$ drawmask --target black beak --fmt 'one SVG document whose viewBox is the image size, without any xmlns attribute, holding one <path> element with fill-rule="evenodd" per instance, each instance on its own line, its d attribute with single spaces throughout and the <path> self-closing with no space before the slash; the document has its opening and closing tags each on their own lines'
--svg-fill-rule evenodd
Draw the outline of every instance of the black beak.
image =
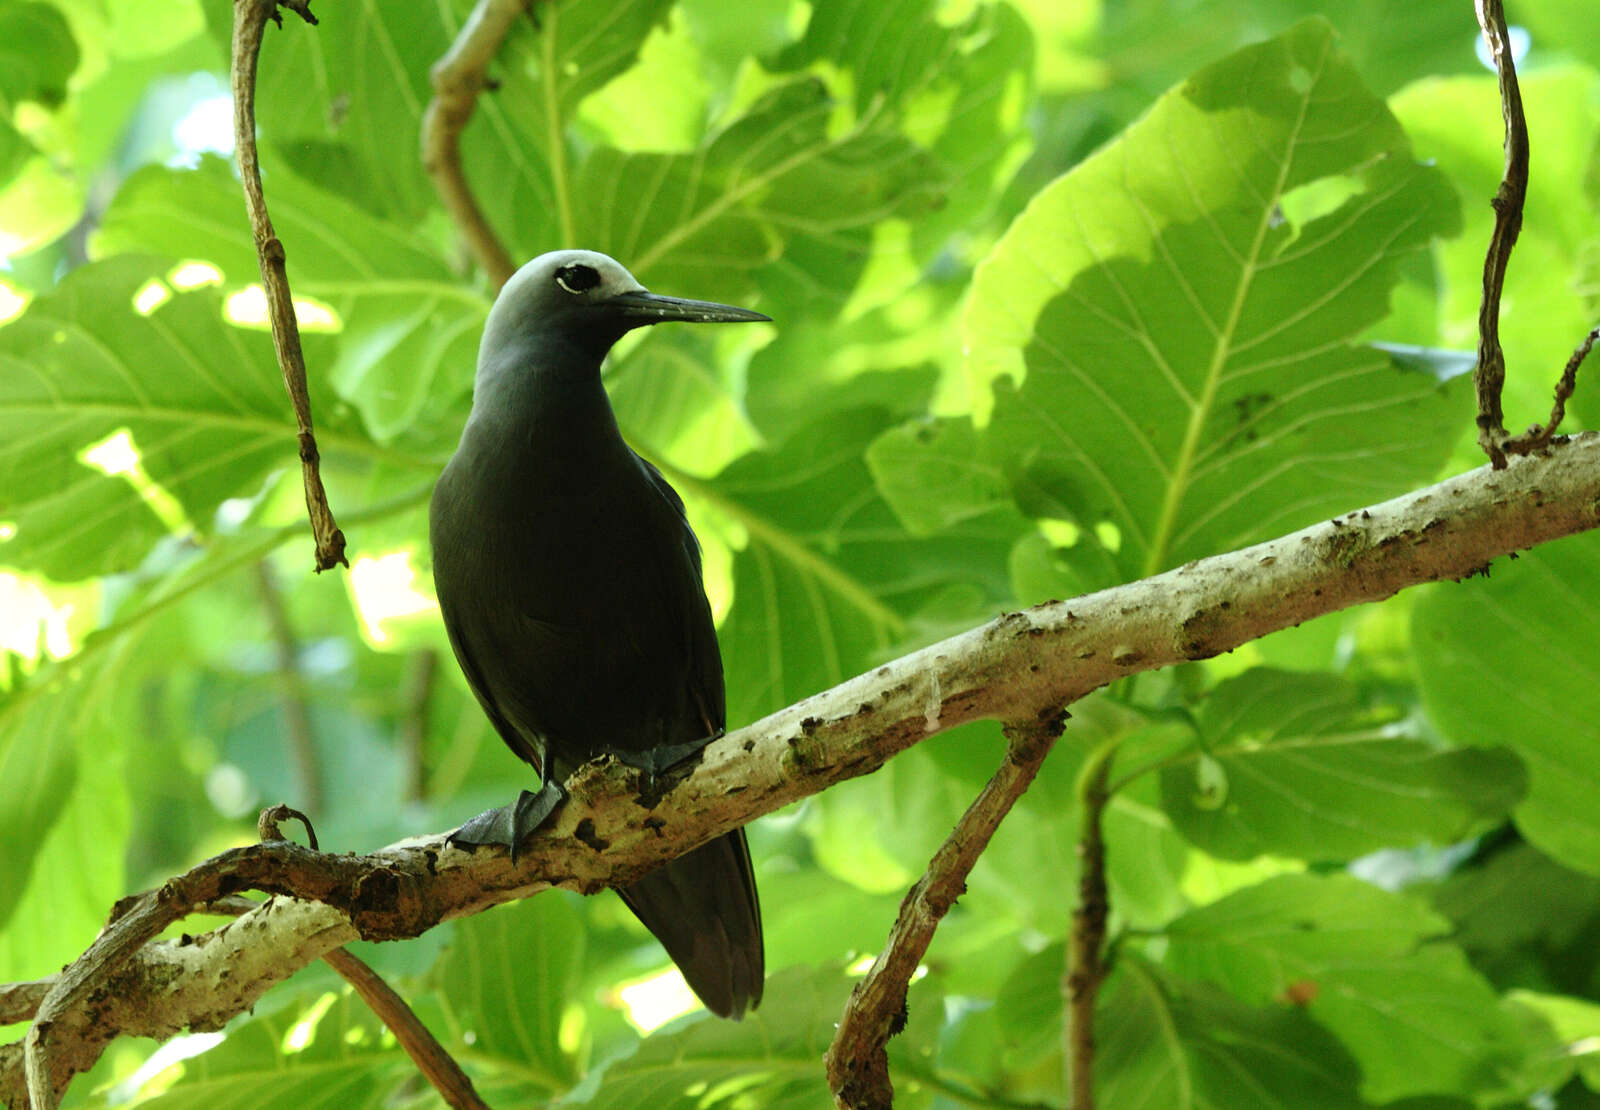
<svg viewBox="0 0 1600 1110">
<path fill-rule="evenodd" d="M 770 321 L 770 317 L 755 311 L 717 303 L 664 296 L 641 290 L 616 295 L 603 302 L 605 306 L 619 311 L 624 317 L 642 324 L 650 324 L 668 321 L 706 322 L 747 322 Z"/>
</svg>

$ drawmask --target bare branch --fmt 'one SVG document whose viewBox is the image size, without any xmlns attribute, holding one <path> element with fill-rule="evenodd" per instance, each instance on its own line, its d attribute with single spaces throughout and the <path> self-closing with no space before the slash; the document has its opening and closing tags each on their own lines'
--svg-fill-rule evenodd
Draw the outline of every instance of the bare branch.
<svg viewBox="0 0 1600 1110">
<path fill-rule="evenodd" d="M 1034 720 L 1126 675 L 1223 653 L 1260 636 L 1351 605 L 1381 600 L 1412 584 L 1472 575 L 1500 556 L 1600 525 L 1600 433 L 1581 433 L 1497 471 L 1488 467 L 1250 548 L 1193 562 L 1145 580 L 1010 614 L 875 669 L 708 744 L 698 765 L 650 807 L 633 771 L 606 758 L 584 766 L 566 783 L 570 798 L 525 845 L 515 866 L 502 849 L 462 852 L 439 835 L 404 842 L 366 856 L 323 854 L 284 841 L 233 849 L 176 880 L 110 928 L 52 989 L 28 1042 L 47 1046 L 53 1089 L 93 1064 L 111 1038 L 123 1033 L 164 1038 L 184 1028 L 215 1029 L 295 970 L 350 940 L 415 937 L 440 922 L 558 885 L 585 892 L 630 882 L 662 862 L 765 813 L 875 768 L 926 737 L 975 719 Z M 191 942 L 131 943 L 131 954 L 108 939 L 137 917 L 146 938 L 179 911 L 246 888 L 285 895 Z M 0 1103 L 23 1105 L 22 1052 L 0 1045 Z M 113 973 L 102 957 L 129 956 Z"/>
<path fill-rule="evenodd" d="M 255 137 L 255 93 L 257 66 L 265 23 L 270 17 L 281 26 L 280 4 L 298 13 L 307 23 L 317 23 L 309 9 L 309 0 L 235 0 L 231 82 L 234 105 L 235 141 L 249 218 L 255 240 L 277 357 L 296 416 L 306 502 L 316 548 L 315 569 L 319 572 L 347 563 L 344 537 L 333 517 L 320 474 L 320 458 L 313 431 L 304 357 L 287 277 L 284 246 L 275 233 L 266 208 Z"/>
<path fill-rule="evenodd" d="M 1569 359 L 1555 388 L 1550 419 L 1543 425 L 1534 424 L 1526 433 L 1505 441 L 1504 449 L 1507 454 L 1527 454 L 1542 450 L 1550 441 L 1564 418 L 1566 403 L 1575 392 L 1577 372 L 1600 336 L 1600 327 L 1596 327 L 1585 336 Z"/>
<path fill-rule="evenodd" d="M 298 648 L 277 577 L 269 560 L 264 557 L 254 565 L 258 591 L 274 646 L 285 725 L 285 737 L 300 803 L 312 813 L 322 814 L 322 776 L 310 714 L 306 685 L 299 666 Z"/>
<path fill-rule="evenodd" d="M 427 772 L 424 747 L 428 729 L 430 704 L 438 672 L 439 654 L 436 649 L 428 648 L 417 652 L 413 658 L 406 684 L 401 716 L 397 728 L 399 743 L 405 762 L 405 798 L 414 801 L 422 801 L 427 794 Z"/>
<path fill-rule="evenodd" d="M 1503 177 L 1492 203 L 1496 216 L 1485 261 L 1482 299 L 1480 303 L 1478 361 L 1475 373 L 1478 413 L 1479 443 L 1497 469 L 1507 465 L 1503 444 L 1507 438 L 1502 407 L 1505 361 L 1498 333 L 1498 321 L 1505 274 L 1521 227 L 1529 173 L 1529 148 L 1527 128 L 1501 0 L 1476 0 L 1476 11 L 1483 34 L 1498 71 L 1505 133 L 1505 163 Z"/>
<path fill-rule="evenodd" d="M 1077 790 L 1081 819 L 1078 853 L 1080 858 L 1079 903 L 1074 911 L 1064 988 L 1067 1004 L 1064 1032 L 1067 1042 L 1064 1053 L 1071 1110 L 1093 1110 L 1094 1023 L 1097 994 L 1107 972 L 1102 953 L 1109 910 L 1103 830 L 1103 814 L 1110 795 L 1108 780 L 1115 750 L 1101 751 L 1086 765 Z"/>
<path fill-rule="evenodd" d="M 29 1020 L 36 1014 L 39 1006 L 55 981 L 53 977 L 46 979 L 0 984 L 0 1026 Z"/>
<path fill-rule="evenodd" d="M 849 1110 L 890 1110 L 894 1102 L 886 1048 L 888 1040 L 904 1028 L 908 1015 L 907 991 L 913 975 L 944 916 L 966 888 L 965 881 L 1003 819 L 1030 784 L 1060 734 L 1066 714 L 1047 710 L 1042 721 L 1007 727 L 1009 743 L 1006 758 L 933 857 L 925 874 L 907 893 L 885 947 L 851 995 L 824 1061 L 836 1104 Z"/>
<path fill-rule="evenodd" d="M 461 163 L 459 139 L 475 109 L 478 95 L 489 83 L 486 70 L 515 21 L 529 11 L 533 0 L 479 0 L 447 52 L 429 71 L 435 94 L 424 112 L 421 128 L 421 159 L 448 213 L 465 238 L 471 252 L 497 290 L 516 270 L 507 250 L 488 223 L 469 186 Z"/>
<path fill-rule="evenodd" d="M 369 966 L 344 948 L 336 948 L 324 954 L 323 959 L 342 976 L 395 1035 L 398 1042 L 448 1105 L 459 1110 L 488 1110 L 471 1080 L 398 994 Z"/>
</svg>

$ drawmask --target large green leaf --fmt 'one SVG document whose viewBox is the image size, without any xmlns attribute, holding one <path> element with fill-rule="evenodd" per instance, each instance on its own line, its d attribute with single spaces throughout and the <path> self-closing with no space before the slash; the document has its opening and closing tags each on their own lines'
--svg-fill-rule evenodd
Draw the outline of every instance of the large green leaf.
<svg viewBox="0 0 1600 1110">
<path fill-rule="evenodd" d="M 1513 984 L 1553 992 L 1600 995 L 1600 971 L 1586 955 L 1592 950 L 1592 937 L 1600 933 L 1600 878 L 1564 867 L 1523 841 L 1516 840 L 1489 848 L 1439 882 L 1432 894 L 1433 906 L 1453 923 L 1455 940 L 1476 966 L 1498 986 Z"/>
<path fill-rule="evenodd" d="M 1356 1093 L 1359 1074 L 1354 1062 L 1333 1038 L 1297 1008 L 1280 1004 L 1251 1008 L 1212 988 L 1171 977 L 1131 953 L 1125 953 L 1103 991 L 1096 1027 L 1095 1086 L 1097 1103 L 1110 1107 L 1159 1107 L 1163 1110 L 1357 1110 L 1362 1104 Z"/>
<path fill-rule="evenodd" d="M 1506 745 L 1521 757 L 1528 767 L 1529 790 L 1514 816 L 1525 837 L 1554 859 L 1590 874 L 1600 874 L 1600 769 L 1600 603 L 1595 584 L 1600 578 L 1600 536 L 1589 534 L 1557 541 L 1500 566 L 1493 576 L 1430 588 L 1413 610 L 1413 637 L 1419 680 L 1428 715 L 1441 731 L 1459 744 Z"/>
<path fill-rule="evenodd" d="M 926 249 L 936 249 L 952 230 L 968 230 L 993 200 L 996 172 L 1011 169 L 1030 146 L 1030 135 L 1018 125 L 1019 86 L 1028 79 L 1033 33 L 1012 7 L 1004 4 L 979 5 L 960 21 L 942 20 L 935 0 L 842 0 L 812 8 L 803 37 L 772 60 L 778 70 L 793 71 L 821 63 L 848 71 L 853 78 L 849 88 L 857 114 L 871 114 L 887 104 L 900 111 L 952 182 L 937 211 L 917 220 L 917 239 Z"/>
<path fill-rule="evenodd" d="M 1455 201 L 1441 173 L 1413 162 L 1398 124 L 1337 51 L 1329 25 L 1313 20 L 1203 70 L 1161 99 L 1142 121 L 1036 197 L 979 269 L 964 321 L 975 380 L 997 385 L 989 451 L 1029 485 L 1048 492 L 1082 524 L 1114 524 L 1121 574 L 1130 578 L 1259 539 L 1349 506 L 1400 492 L 1435 473 L 1460 429 L 1454 400 L 1432 378 L 1398 369 L 1387 356 L 1355 342 L 1383 313 L 1399 264 L 1458 223 Z"/>
<path fill-rule="evenodd" d="M 56 7 L 31 0 L 3 0 L 0 4 L 0 188 L 7 186 L 37 150 L 14 126 L 15 108 L 21 100 L 56 106 L 66 97 L 67 82 L 79 62 L 78 46 L 66 21 Z"/>
<path fill-rule="evenodd" d="M 418 155 L 421 116 L 431 96 L 429 69 L 446 53 L 472 6 L 459 2 L 429 7 L 375 5 L 328 9 L 315 29 L 297 23 L 267 36 L 260 63 L 258 114 L 264 137 L 314 181 L 384 216 L 414 220 L 436 202 Z M 495 183 L 479 193 L 494 223 L 515 240 L 555 246 L 560 202 L 552 179 L 562 165 L 545 144 L 553 134 L 564 151 L 564 127 L 575 101 L 626 68 L 665 6 L 661 0 L 629 0 L 604 7 L 567 0 L 515 24 L 496 65 L 497 94 L 483 97 L 461 144 L 468 180 Z M 207 12 L 215 38 L 227 42 L 232 7 L 220 0 L 208 0 Z"/>
<path fill-rule="evenodd" d="M 1275 853 L 1311 860 L 1343 860 L 1387 846 L 1451 843 L 1502 815 L 1523 796 L 1524 776 L 1517 758 L 1501 750 L 1443 749 L 1415 737 L 1391 715 L 1366 710 L 1354 686 L 1332 674 L 1303 674 L 1255 668 L 1216 687 L 1197 716 L 1198 740 L 1187 756 L 1169 763 L 1160 774 L 1164 807 L 1182 834 L 1209 852 L 1234 860 Z"/>
<path fill-rule="evenodd" d="M 944 623 L 950 605 L 967 614 L 1005 595 L 1004 555 L 1011 533 L 982 519 L 919 542 L 906 532 L 877 493 L 864 458 L 868 445 L 889 423 L 884 409 L 866 408 L 836 413 L 829 421 L 803 429 L 777 448 L 742 457 L 709 483 L 668 474 L 694 508 L 703 506 L 737 551 L 733 563 L 734 603 L 719 630 L 727 677 L 729 724 L 737 725 L 837 683 L 885 659 L 898 646 L 948 630 Z"/>
<path fill-rule="evenodd" d="M 461 283 L 427 242 L 400 225 L 375 217 L 344 198 L 312 185 L 283 166 L 270 166 L 273 224 L 286 246 L 288 273 L 295 296 L 322 299 L 338 314 L 341 332 L 333 361 L 307 366 L 313 378 L 330 380 L 337 393 L 357 407 L 375 439 L 386 442 L 405 438 L 408 446 L 441 456 L 457 436 L 488 298 Z M 240 186 L 225 162 L 208 156 L 193 171 L 151 166 L 132 176 L 119 192 L 94 238 L 97 253 L 153 252 L 175 260 L 205 260 L 221 270 L 225 289 L 260 281 L 256 250 L 243 212 Z"/>
<path fill-rule="evenodd" d="M 1347 875 L 1285 874 L 1180 916 L 1167 927 L 1169 967 L 1186 978 L 1214 981 L 1255 1006 L 1296 997 L 1311 1017 L 1335 1034 L 1360 1064 L 1363 1094 L 1377 1102 L 1433 1092 L 1476 1096 L 1513 1093 L 1521 1063 L 1531 1049 L 1514 1017 L 1456 947 L 1439 941 L 1449 923 L 1417 901 L 1384 891 Z"/>
<path fill-rule="evenodd" d="M 45 850 L 48 834 L 74 796 L 78 777 L 78 758 L 75 745 L 76 725 L 84 711 L 84 689 L 74 682 L 71 690 L 50 689 L 42 683 L 10 690 L 0 700 L 0 774 L 10 786 L 0 794 L 0 841 L 9 847 L 0 857 L 0 925 L 4 925 L 23 898 L 38 857 Z M 9 966 L 14 978 L 30 977 L 30 970 Z"/>
<path fill-rule="evenodd" d="M 181 1077 L 171 1087 L 138 1104 L 161 1110 L 208 1110 L 223 1105 L 241 1110 L 322 1110 L 376 1110 L 393 1104 L 399 1083 L 415 1074 L 414 1067 L 360 998 L 346 991 L 334 999 L 305 993 L 291 1005 L 270 1006 L 265 1013 L 233 1022 L 223 1042 L 181 1064 Z"/>
<path fill-rule="evenodd" d="M 287 271 L 295 293 L 333 299 L 341 294 L 452 293 L 464 300 L 479 299 L 463 288 L 432 246 L 404 225 L 376 217 L 340 195 L 321 188 L 269 159 L 270 209 L 275 229 L 285 245 Z M 118 253 L 151 253 L 174 259 L 196 259 L 210 262 L 222 272 L 224 284 L 231 289 L 260 280 L 258 256 L 245 211 L 241 185 L 226 160 L 207 155 L 192 169 L 149 165 L 123 183 L 91 240 L 98 257 Z"/>
<path fill-rule="evenodd" d="M 663 1028 L 644 1040 L 636 1052 L 605 1065 L 596 1083 L 584 1083 L 564 1104 L 619 1110 L 731 1110 L 751 1106 L 784 1110 L 808 1110 L 831 1103 L 821 1062 L 851 983 L 834 968 L 793 969 L 770 975 L 761 1007 L 737 1023 L 696 1016 Z M 939 1013 L 941 1000 L 927 986 L 913 988 L 910 1004 L 914 1016 L 909 1030 L 890 1043 L 891 1072 L 896 1086 L 896 1106 L 926 1107 L 935 1091 L 917 1081 L 936 1073 L 930 1024 L 920 1016 Z M 989 1104 L 978 1095 L 976 1105 Z"/>
<path fill-rule="evenodd" d="M 67 581 L 130 566 L 169 528 L 134 482 L 79 461 L 80 452 L 125 429 L 147 477 L 175 500 L 192 526 L 205 530 L 223 499 L 253 494 L 270 468 L 293 464 L 297 451 L 293 419 L 266 333 L 239 329 L 223 320 L 220 295 L 213 288 L 176 292 L 153 276 L 164 267 L 145 256 L 122 256 L 74 271 L 54 294 L 38 297 L 23 316 L 0 331 L 0 516 L 16 529 L 0 551 L 3 560 Z M 325 418 L 318 431 L 324 453 L 377 454 L 369 439 Z M 135 308 L 135 297 L 148 289 L 168 298 L 146 314 Z"/>
<path fill-rule="evenodd" d="M 774 266 L 768 278 L 794 287 L 784 301 L 792 311 L 810 297 L 826 295 L 835 309 L 852 289 L 870 254 L 873 226 L 886 219 L 927 209 L 943 180 L 922 150 L 897 131 L 872 117 L 838 135 L 829 127 L 835 108 L 825 86 L 816 79 L 798 79 L 772 90 L 703 148 L 690 154 L 626 153 L 602 147 L 586 158 L 576 180 L 577 219 L 590 244 L 623 260 L 644 283 L 659 287 L 691 289 L 706 299 L 748 300 L 757 268 Z"/>
<path fill-rule="evenodd" d="M 581 916 L 562 892 L 554 891 L 527 903 L 500 907 L 457 923 L 451 944 L 432 974 L 451 1028 L 453 1043 L 468 1046 L 474 1058 L 506 1072 L 506 1077 L 532 1083 L 545 1097 L 570 1087 L 579 1078 L 583 1028 L 575 1025 L 571 1044 L 563 1046 L 562 1021 L 569 1010 L 583 1011 L 578 987 L 584 973 L 585 941 Z"/>
</svg>

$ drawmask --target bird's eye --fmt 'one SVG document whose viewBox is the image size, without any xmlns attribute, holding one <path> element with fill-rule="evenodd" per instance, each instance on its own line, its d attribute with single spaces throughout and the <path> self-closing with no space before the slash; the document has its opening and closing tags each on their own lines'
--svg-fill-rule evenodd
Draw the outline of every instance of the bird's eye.
<svg viewBox="0 0 1600 1110">
<path fill-rule="evenodd" d="M 597 286 L 601 280 L 599 272 L 593 267 L 580 264 L 573 264 L 558 269 L 555 274 L 555 281 L 566 291 L 573 294 L 580 294 Z"/>
</svg>

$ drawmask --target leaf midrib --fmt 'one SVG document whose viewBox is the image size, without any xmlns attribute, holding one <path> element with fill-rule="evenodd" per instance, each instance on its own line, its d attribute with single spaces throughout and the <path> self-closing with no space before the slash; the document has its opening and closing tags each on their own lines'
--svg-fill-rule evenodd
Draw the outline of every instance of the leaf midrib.
<svg viewBox="0 0 1600 1110">
<path fill-rule="evenodd" d="M 1216 398 L 1225 365 L 1256 273 L 1256 264 L 1271 226 L 1277 200 L 1283 194 L 1312 93 L 1326 65 L 1327 45 L 1318 61 L 1317 75 L 1301 97 L 1298 113 L 1284 146 L 1285 156 L 1279 167 L 1277 179 L 1261 210 L 1252 243 L 1241 259 L 1240 277 L 1227 316 L 1218 331 L 1199 397 L 1191 409 L 1183 440 L 1176 456 L 1153 537 L 1147 552 L 1142 576 L 1148 577 L 1165 568 L 1170 544 L 1180 510 L 1189 486 L 1190 475 L 1200 447 L 1203 430 Z"/>
</svg>

